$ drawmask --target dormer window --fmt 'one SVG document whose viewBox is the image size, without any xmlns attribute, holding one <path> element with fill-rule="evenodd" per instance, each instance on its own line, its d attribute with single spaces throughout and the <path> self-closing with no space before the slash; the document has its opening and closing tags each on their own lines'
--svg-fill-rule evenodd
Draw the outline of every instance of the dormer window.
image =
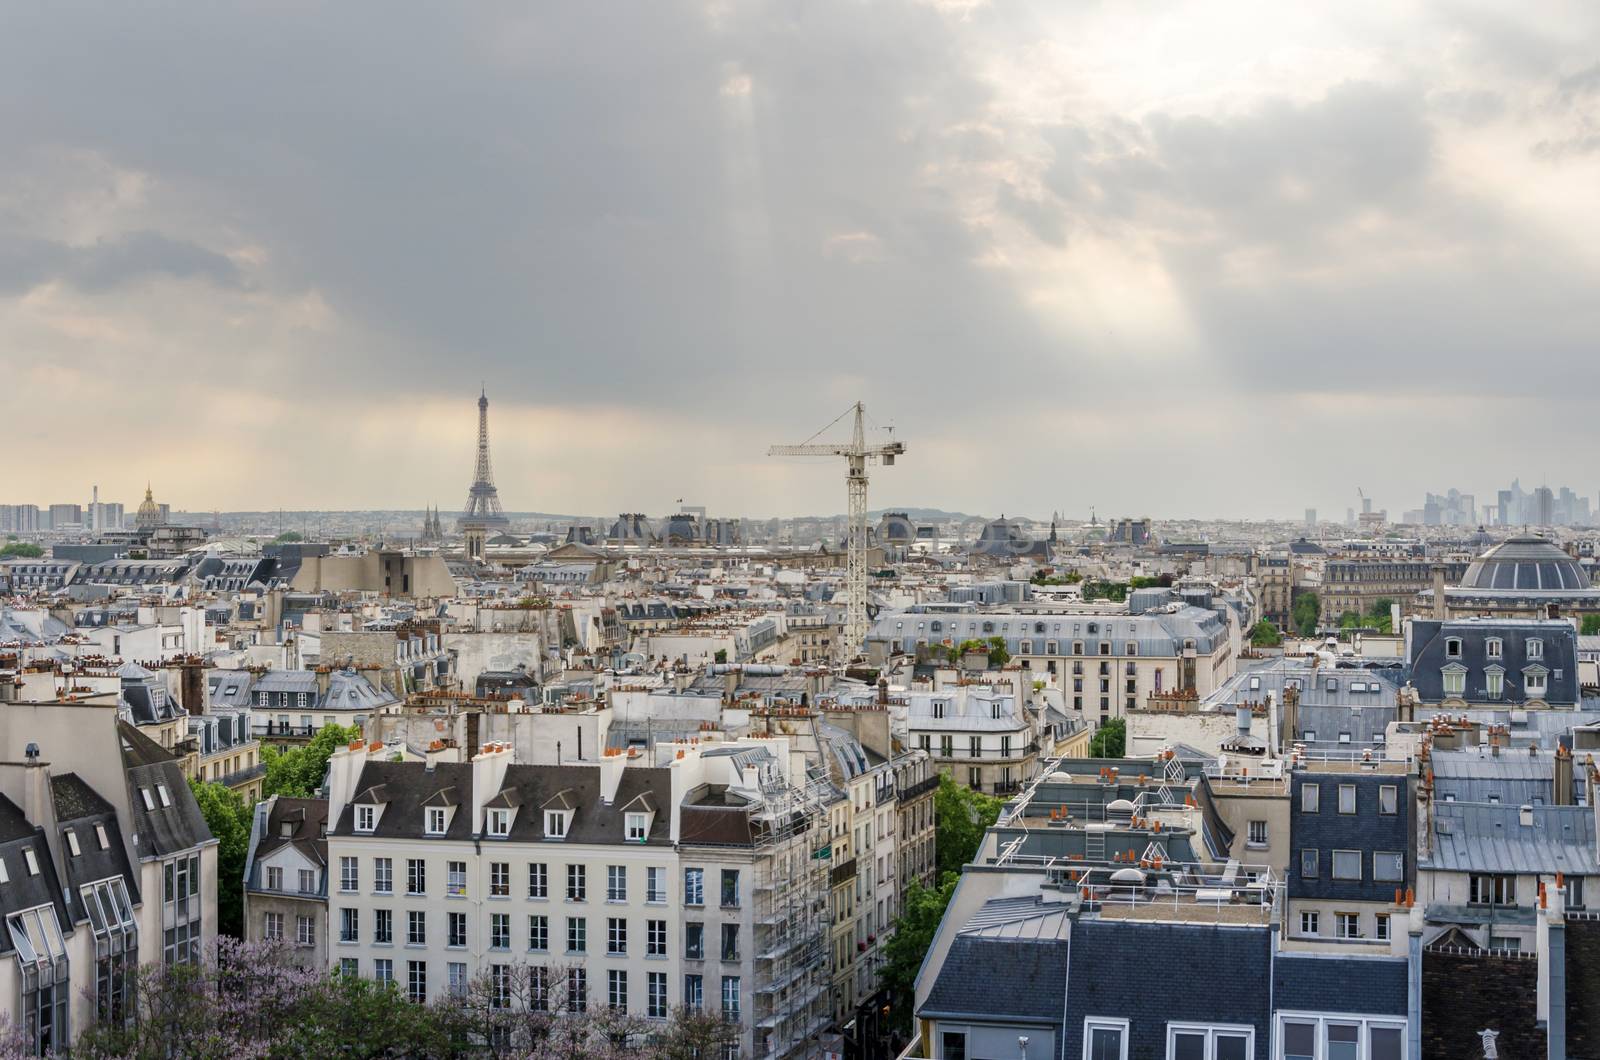
<svg viewBox="0 0 1600 1060">
<path fill-rule="evenodd" d="M 75 857 L 79 856 L 81 852 L 78 839 L 74 829 L 66 829 L 65 835 L 71 855 Z"/>
<path fill-rule="evenodd" d="M 428 807 L 426 811 L 425 826 L 425 834 L 432 835 L 442 835 L 446 832 L 447 820 L 447 814 L 444 807 Z"/>
<path fill-rule="evenodd" d="M 1526 652 L 1528 660 L 1535 660 L 1542 659 L 1543 655 L 1543 642 L 1539 639 L 1529 639 L 1526 643 Z"/>
<path fill-rule="evenodd" d="M 1499 638 L 1490 638 L 1485 641 L 1486 652 L 1486 656 L 1491 659 L 1498 659 L 1502 658 L 1503 652 L 1503 641 Z"/>
<path fill-rule="evenodd" d="M 163 808 L 170 807 L 172 804 L 169 790 L 166 785 L 160 783 L 157 787 L 160 803 Z"/>
<path fill-rule="evenodd" d="M 372 805 L 358 805 L 355 809 L 355 831 L 363 833 L 370 833 L 375 830 L 376 818 L 376 807 Z"/>
<path fill-rule="evenodd" d="M 932 704 L 932 715 L 935 720 L 940 720 L 944 718 L 944 702 L 936 700 Z"/>
<path fill-rule="evenodd" d="M 545 815 L 545 838 L 557 839 L 562 838 L 567 834 L 569 813 L 565 811 L 555 810 L 546 810 Z"/>
<path fill-rule="evenodd" d="M 1445 646 L 1445 653 L 1447 658 L 1458 659 L 1462 656 L 1462 643 L 1460 638 L 1453 637 L 1446 639 Z"/>
<path fill-rule="evenodd" d="M 10 883 L 9 872 L 3 858 L 0 858 L 0 884 L 6 883 Z"/>
<path fill-rule="evenodd" d="M 991 704 L 992 718 L 994 720 L 999 720 L 1001 717 L 1001 706 L 997 701 Z"/>
<path fill-rule="evenodd" d="M 488 834 L 492 836 L 504 837 L 509 835 L 511 820 L 511 811 L 507 809 L 496 808 L 489 810 L 487 816 Z"/>
<path fill-rule="evenodd" d="M 1465 688 L 1466 669 L 1458 664 L 1444 669 L 1442 673 L 1442 685 L 1443 693 L 1447 696 L 1463 696 Z"/>
<path fill-rule="evenodd" d="M 24 849 L 24 858 L 29 876 L 38 876 L 40 871 L 35 851 L 31 846 Z"/>
<path fill-rule="evenodd" d="M 156 807 L 151 793 L 148 788 L 139 788 L 144 807 L 148 811 L 153 811 Z"/>
<path fill-rule="evenodd" d="M 645 842 L 648 834 L 648 814 L 632 812 L 625 815 L 625 835 L 628 842 Z"/>
<path fill-rule="evenodd" d="M 97 823 L 95 827 L 96 836 L 100 849 L 104 850 L 109 848 L 109 842 L 105 826 Z"/>
</svg>

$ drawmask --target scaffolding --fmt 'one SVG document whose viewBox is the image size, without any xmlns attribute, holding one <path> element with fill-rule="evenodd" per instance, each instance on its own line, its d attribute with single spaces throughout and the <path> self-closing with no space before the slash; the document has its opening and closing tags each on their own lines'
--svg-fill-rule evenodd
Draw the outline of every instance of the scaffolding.
<svg viewBox="0 0 1600 1060">
<path fill-rule="evenodd" d="M 762 784 L 763 808 L 751 817 L 757 866 L 754 883 L 752 1048 L 756 1057 L 786 1058 L 821 1055 L 821 1045 L 812 1037 L 831 1020 L 827 1005 L 829 904 L 828 806 L 839 794 L 824 776 L 813 776 L 798 788 L 776 779 Z"/>
</svg>

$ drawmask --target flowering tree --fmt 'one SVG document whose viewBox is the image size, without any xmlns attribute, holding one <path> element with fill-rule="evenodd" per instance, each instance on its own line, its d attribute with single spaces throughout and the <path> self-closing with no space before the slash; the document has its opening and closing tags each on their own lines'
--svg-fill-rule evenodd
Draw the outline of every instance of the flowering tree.
<svg viewBox="0 0 1600 1060">
<path fill-rule="evenodd" d="M 137 990 L 137 1018 L 128 1024 L 100 1024 L 78 1041 L 72 1055 L 100 1060 L 166 1060 L 174 1056 L 226 1057 L 230 1060 L 285 1060 L 304 1057 L 482 1057 L 502 1060 L 680 1060 L 717 1056 L 738 1039 L 739 1026 L 709 1014 L 679 1010 L 666 1021 L 648 1021 L 594 1002 L 579 968 L 517 964 L 497 965 L 460 991 L 430 1006 L 408 1002 L 394 984 L 302 969 L 292 948 L 281 942 L 243 942 L 221 937 L 197 966 L 141 968 Z M 28 1055 L 20 1038 L 0 1026 L 0 1060 Z"/>
</svg>

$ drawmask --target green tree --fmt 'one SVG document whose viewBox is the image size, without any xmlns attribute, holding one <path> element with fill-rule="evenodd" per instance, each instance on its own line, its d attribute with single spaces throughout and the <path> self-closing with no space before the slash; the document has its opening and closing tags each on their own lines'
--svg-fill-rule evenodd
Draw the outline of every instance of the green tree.
<svg viewBox="0 0 1600 1060">
<path fill-rule="evenodd" d="M 274 795 L 304 798 L 313 797 L 325 779 L 328 759 L 339 747 L 360 736 L 359 728 L 328 725 L 319 730 L 307 745 L 284 751 L 268 746 L 262 749 L 262 760 L 266 767 L 263 783 L 263 797 Z"/>
<path fill-rule="evenodd" d="M 947 873 L 959 874 L 962 868 L 975 857 L 985 830 L 994 823 L 1004 804 L 1004 800 L 975 791 L 957 783 L 947 774 L 941 774 L 938 787 L 934 794 L 936 870 L 941 879 Z"/>
<path fill-rule="evenodd" d="M 1581 617 L 1581 623 L 1580 634 L 1584 636 L 1591 636 L 1600 634 L 1600 614 L 1588 614 Z"/>
<path fill-rule="evenodd" d="M 278 535 L 274 540 L 275 543 L 294 543 L 303 541 L 304 539 L 301 533 L 294 531 L 287 531 Z"/>
<path fill-rule="evenodd" d="M 894 932 L 885 945 L 886 962 L 882 974 L 882 984 L 891 994 L 891 1023 L 898 1031 L 909 1032 L 911 1025 L 915 980 L 924 959 L 933 942 L 959 879 L 958 874 L 946 873 L 934 889 L 913 882 L 907 890 L 901 915 L 895 922 Z"/>
<path fill-rule="evenodd" d="M 218 929 L 220 933 L 243 939 L 243 880 L 251 827 L 252 811 L 239 794 L 219 783 L 204 783 L 190 777 L 189 784 L 212 835 L 218 840 Z"/>
<path fill-rule="evenodd" d="M 1126 724 L 1124 718 L 1114 718 L 1102 723 L 1092 736 L 1089 745 L 1089 758 L 1122 758 L 1125 752 L 1126 740 Z"/>
<path fill-rule="evenodd" d="M 7 543 L 4 547 L 0 547 L 0 559 L 23 558 L 40 558 L 45 554 L 42 547 L 36 544 L 12 540 Z"/>
<path fill-rule="evenodd" d="M 1291 624 L 1301 637 L 1312 637 L 1316 632 L 1321 610 L 1320 599 L 1314 591 L 1307 591 L 1294 598 L 1291 610 Z"/>
<path fill-rule="evenodd" d="M 1282 645 L 1282 636 L 1275 625 L 1263 618 L 1252 629 L 1250 635 L 1252 645 L 1256 647 L 1277 647 Z"/>
</svg>

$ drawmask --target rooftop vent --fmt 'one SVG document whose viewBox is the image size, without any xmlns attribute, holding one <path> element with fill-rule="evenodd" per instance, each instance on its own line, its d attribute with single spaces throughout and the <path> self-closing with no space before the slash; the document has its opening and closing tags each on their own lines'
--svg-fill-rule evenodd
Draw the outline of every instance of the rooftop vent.
<svg viewBox="0 0 1600 1060">
<path fill-rule="evenodd" d="M 1534 822 L 1533 819 L 1533 809 L 1531 805 L 1525 804 L 1519 808 L 1519 816 L 1521 825 L 1525 827 L 1532 827 Z"/>
</svg>

